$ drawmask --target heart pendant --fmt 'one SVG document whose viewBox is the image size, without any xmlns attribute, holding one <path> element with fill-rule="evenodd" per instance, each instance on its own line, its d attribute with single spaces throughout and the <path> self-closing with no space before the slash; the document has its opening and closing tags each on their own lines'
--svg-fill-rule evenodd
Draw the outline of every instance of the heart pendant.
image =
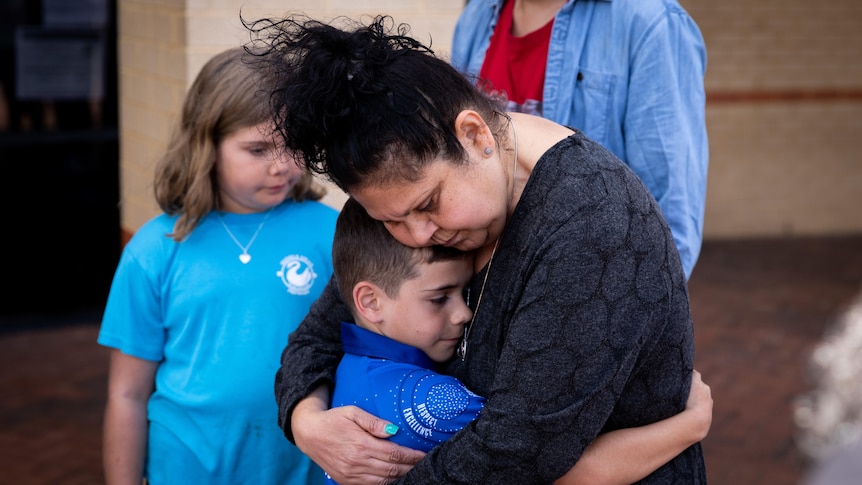
<svg viewBox="0 0 862 485">
<path fill-rule="evenodd" d="M 239 255 L 239 259 L 243 264 L 247 264 L 251 259 L 251 258 L 250 254 L 246 253 L 243 253 Z"/>
</svg>

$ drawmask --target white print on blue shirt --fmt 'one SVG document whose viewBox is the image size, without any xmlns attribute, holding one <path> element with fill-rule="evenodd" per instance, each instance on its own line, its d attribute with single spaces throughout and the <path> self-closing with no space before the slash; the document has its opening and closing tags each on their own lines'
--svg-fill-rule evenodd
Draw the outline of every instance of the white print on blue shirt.
<svg viewBox="0 0 862 485">
<path fill-rule="evenodd" d="M 300 255 L 289 255 L 281 260 L 281 269 L 275 274 L 280 278 L 287 288 L 288 292 L 295 295 L 305 295 L 309 293 L 317 276 L 313 268 L 313 264 L 307 257 Z"/>
</svg>

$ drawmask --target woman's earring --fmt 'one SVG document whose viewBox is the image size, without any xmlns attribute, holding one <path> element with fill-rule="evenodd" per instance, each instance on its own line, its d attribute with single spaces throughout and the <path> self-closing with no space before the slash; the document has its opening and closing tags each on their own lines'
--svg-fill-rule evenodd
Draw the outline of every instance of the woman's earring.
<svg viewBox="0 0 862 485">
<path fill-rule="evenodd" d="M 492 148 L 491 147 L 487 147 L 484 149 L 484 153 L 487 155 L 491 155 L 493 152 Z"/>
</svg>

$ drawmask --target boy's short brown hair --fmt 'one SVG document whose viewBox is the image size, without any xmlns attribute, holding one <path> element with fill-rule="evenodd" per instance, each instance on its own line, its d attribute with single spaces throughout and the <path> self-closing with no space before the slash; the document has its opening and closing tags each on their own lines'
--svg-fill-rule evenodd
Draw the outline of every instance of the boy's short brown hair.
<svg viewBox="0 0 862 485">
<path fill-rule="evenodd" d="M 335 277 L 343 299 L 354 312 L 355 310 L 352 293 L 354 286 L 361 281 L 369 281 L 380 287 L 389 297 L 396 297 L 403 282 L 418 276 L 417 269 L 419 264 L 464 258 L 469 254 L 453 248 L 441 246 L 414 248 L 401 244 L 391 235 L 382 222 L 371 218 L 359 203 L 350 197 L 344 205 L 338 217 L 332 249 L 332 258 Z"/>
</svg>

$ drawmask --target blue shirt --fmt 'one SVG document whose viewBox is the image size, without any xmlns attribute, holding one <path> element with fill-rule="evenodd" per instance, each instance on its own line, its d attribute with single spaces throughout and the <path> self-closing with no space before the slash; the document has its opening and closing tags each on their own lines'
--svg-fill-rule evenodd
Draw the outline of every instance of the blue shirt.
<svg viewBox="0 0 862 485">
<path fill-rule="evenodd" d="M 267 213 L 221 215 L 223 222 L 244 245 L 260 230 L 247 252 L 253 257 L 246 265 L 238 258 L 242 252 L 214 213 L 209 213 L 186 239 L 179 243 L 165 235 L 172 231 L 176 218 L 162 214 L 143 224 L 124 249 L 113 281 L 97 342 L 136 357 L 158 363 L 154 391 L 148 402 L 149 428 L 146 473 L 150 484 L 178 483 L 304 485 L 322 483 L 322 471 L 285 438 L 277 423 L 277 405 L 273 396 L 273 379 L 290 332 L 297 327 L 332 275 L 331 248 L 337 211 L 320 203 L 286 201 Z"/>
<path fill-rule="evenodd" d="M 688 279 L 700 253 L 705 205 L 708 161 L 708 143 L 705 118 L 705 88 L 706 51 L 701 33 L 694 21 L 675 0 L 570 0 L 556 15 L 550 41 L 543 94 L 543 116 L 558 123 L 578 129 L 607 148 L 635 171 L 658 202 L 672 231 Z M 459 18 L 453 38 L 451 61 L 455 67 L 471 76 L 478 75 L 504 0 L 471 0 Z"/>
<path fill-rule="evenodd" d="M 440 374 L 432 370 L 436 365 L 425 353 L 414 347 L 403 344 L 350 323 L 341 323 L 341 336 L 344 355 L 337 369 L 331 407 L 355 405 L 374 415 L 398 425 L 400 430 L 389 439 L 400 445 L 428 452 L 436 445 L 445 441 L 479 416 L 485 399 L 471 392 L 456 378 Z"/>
</svg>

